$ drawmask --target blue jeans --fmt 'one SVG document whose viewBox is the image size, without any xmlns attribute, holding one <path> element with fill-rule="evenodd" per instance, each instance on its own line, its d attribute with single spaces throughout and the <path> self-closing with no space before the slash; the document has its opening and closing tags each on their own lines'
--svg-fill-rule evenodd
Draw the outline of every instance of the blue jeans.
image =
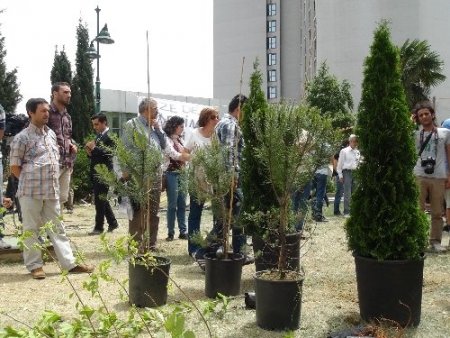
<svg viewBox="0 0 450 338">
<path fill-rule="evenodd" d="M 310 196 L 312 187 L 312 182 L 309 182 L 302 188 L 293 192 L 292 197 L 292 208 L 295 214 L 301 213 L 299 220 L 296 225 L 296 230 L 299 231 L 303 229 L 303 227 L 308 207 L 308 200 Z"/>
<path fill-rule="evenodd" d="M 178 172 L 171 171 L 167 171 L 166 174 L 167 184 L 166 189 L 168 206 L 167 209 L 167 215 L 168 235 L 173 237 L 174 233 L 175 223 L 175 218 L 177 218 L 179 233 L 182 234 L 186 233 L 186 223 L 185 219 L 186 201 L 186 196 L 181 187 L 180 177 Z"/>
<path fill-rule="evenodd" d="M 199 256 L 202 256 L 205 250 L 201 248 L 198 244 L 192 242 L 191 239 L 195 234 L 200 232 L 201 217 L 204 205 L 204 202 L 199 202 L 194 195 L 190 194 L 190 210 L 188 218 L 188 233 L 189 237 L 188 242 L 188 251 L 190 256 L 197 252 Z"/>
<path fill-rule="evenodd" d="M 233 253 L 241 253 L 246 240 L 246 237 L 243 232 L 243 228 L 237 225 L 236 221 L 240 214 L 243 198 L 242 188 L 238 188 L 234 193 L 233 199 L 232 220 L 231 224 L 232 232 L 232 241 Z M 223 217 L 219 218 L 215 217 L 213 228 L 210 234 L 217 237 L 219 239 L 223 237 Z M 230 193 L 225 197 L 225 201 L 227 208 L 227 214 L 228 212 L 228 207 L 230 203 Z"/>
<path fill-rule="evenodd" d="M 343 172 L 342 170 L 344 180 L 343 184 L 344 190 L 344 214 L 350 214 L 350 204 L 352 192 L 354 191 L 356 184 L 356 182 L 354 178 L 353 171 L 344 169 Z"/>
<path fill-rule="evenodd" d="M 325 174 L 320 174 L 316 173 L 314 176 L 314 183 L 316 190 L 316 200 L 314 210 L 314 216 L 315 218 L 319 218 L 323 216 L 322 212 L 324 197 L 325 199 L 327 180 L 328 176 Z"/>
<path fill-rule="evenodd" d="M 343 196 L 344 188 L 344 186 L 342 182 L 340 181 L 338 176 L 336 176 L 334 177 L 335 181 L 336 189 L 334 204 L 334 214 L 339 214 L 340 212 L 340 203 Z"/>
</svg>

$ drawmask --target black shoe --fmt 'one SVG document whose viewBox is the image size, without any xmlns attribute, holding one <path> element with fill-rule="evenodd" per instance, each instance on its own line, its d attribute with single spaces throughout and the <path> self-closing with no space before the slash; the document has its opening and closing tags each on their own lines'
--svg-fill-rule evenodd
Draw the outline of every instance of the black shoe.
<svg viewBox="0 0 450 338">
<path fill-rule="evenodd" d="M 315 218 L 315 221 L 318 222 L 328 222 L 328 218 L 327 220 L 324 216 L 319 216 Z"/>
<path fill-rule="evenodd" d="M 112 226 L 108 227 L 107 233 L 108 232 L 112 233 L 110 232 L 112 232 L 120 226 L 117 224 L 114 226 Z"/>
<path fill-rule="evenodd" d="M 202 271 L 204 272 L 206 268 L 206 263 L 205 259 L 201 258 L 197 258 L 196 261 L 196 262 Z"/>
<path fill-rule="evenodd" d="M 334 212 L 334 216 L 342 216 L 344 215 L 340 212 Z"/>
<path fill-rule="evenodd" d="M 183 240 L 187 240 L 188 238 L 188 234 L 184 233 L 181 233 L 178 238 Z"/>
<path fill-rule="evenodd" d="M 88 233 L 88 235 L 92 236 L 97 235 L 101 235 L 103 232 L 103 230 L 94 229 L 94 230 Z"/>
<path fill-rule="evenodd" d="M 174 236 L 172 235 L 168 235 L 168 238 L 167 236 L 166 241 L 173 241 L 174 240 Z"/>
<path fill-rule="evenodd" d="M 450 225 L 448 224 L 444 226 L 442 231 L 450 232 Z"/>
<path fill-rule="evenodd" d="M 247 265 L 252 264 L 255 262 L 255 258 L 251 256 L 245 255 L 245 259 L 244 260 L 243 265 Z"/>
</svg>

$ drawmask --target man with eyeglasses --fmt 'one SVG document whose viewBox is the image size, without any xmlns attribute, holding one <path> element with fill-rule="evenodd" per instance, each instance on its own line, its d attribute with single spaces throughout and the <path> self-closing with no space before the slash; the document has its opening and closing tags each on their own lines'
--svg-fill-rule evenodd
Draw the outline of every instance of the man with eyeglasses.
<svg viewBox="0 0 450 338">
<path fill-rule="evenodd" d="M 136 153 L 139 156 L 141 152 L 135 143 L 134 132 L 144 135 L 148 141 L 149 147 L 155 147 L 161 151 L 161 155 L 165 154 L 167 158 L 172 158 L 178 160 L 187 161 L 190 154 L 177 152 L 173 147 L 168 144 L 167 137 L 162 131 L 157 118 L 158 114 L 157 102 L 152 98 L 145 98 L 140 103 L 138 108 L 139 112 L 139 116 L 128 121 L 124 126 L 124 143 L 129 150 Z M 149 187 L 148 197 L 149 205 L 150 224 L 148 249 L 152 251 L 156 251 L 156 246 L 159 223 L 159 218 L 158 214 L 160 202 L 162 175 L 163 171 L 167 168 L 169 161 L 163 161 L 161 168 L 156 169 L 153 179 L 152 187 Z M 134 208 L 133 219 L 129 221 L 129 234 L 134 237 L 140 243 L 144 243 L 145 235 L 144 228 L 141 223 L 141 216 L 145 209 L 135 205 Z M 129 174 L 127 168 L 123 168 L 123 177 L 125 180 L 129 179 Z M 146 247 L 145 244 L 141 249 Z"/>
</svg>

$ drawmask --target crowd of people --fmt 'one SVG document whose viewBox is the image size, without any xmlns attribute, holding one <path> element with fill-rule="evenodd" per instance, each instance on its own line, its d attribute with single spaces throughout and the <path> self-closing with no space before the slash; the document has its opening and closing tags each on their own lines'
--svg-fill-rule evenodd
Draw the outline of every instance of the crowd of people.
<svg viewBox="0 0 450 338">
<path fill-rule="evenodd" d="M 25 236 L 23 257 L 26 267 L 35 279 L 45 279 L 41 250 L 35 245 L 42 243 L 42 229 L 44 224 L 45 234 L 52 243 L 61 268 L 71 273 L 91 273 L 95 267 L 76 262 L 61 217 L 62 204 L 68 200 L 71 176 L 78 149 L 72 138 L 72 121 L 67 109 L 71 96 L 70 84 L 60 82 L 51 86 L 52 99 L 50 103 L 41 98 L 31 98 L 26 105 L 29 121 L 28 126 L 15 136 L 11 143 L 10 162 L 11 179 L 2 204 L 9 209 L 17 198 L 21 206 Z M 178 239 L 187 240 L 187 252 L 204 269 L 204 256 L 208 249 L 200 246 L 194 238 L 200 231 L 202 214 L 205 202 L 191 192 L 189 196 L 189 215 L 186 223 L 186 208 L 187 192 L 183 184 L 181 174 L 197 150 L 211 145 L 212 138 L 216 138 L 221 146 L 227 150 L 226 166 L 233 174 L 235 182 L 232 193 L 226 195 L 225 206 L 234 205 L 231 224 L 233 253 L 244 253 L 244 264 L 251 264 L 255 259 L 243 252 L 246 240 L 242 227 L 235 225 L 244 196 L 241 189 L 240 164 L 244 140 L 239 124 L 240 111 L 248 98 L 240 94 L 232 98 L 227 113 L 220 119 L 219 112 L 215 108 L 207 107 L 201 110 L 196 128 L 183 140 L 184 119 L 176 116 L 169 118 L 163 128 L 159 125 L 157 101 L 151 98 L 142 99 L 138 108 L 139 114 L 124 125 L 124 130 L 133 130 L 144 136 L 148 144 L 160 151 L 163 159 L 161 167 L 155 169 L 153 186 L 148 190 L 149 198 L 148 214 L 150 227 L 149 250 L 156 251 L 159 225 L 160 194 L 165 190 L 167 195 L 167 242 L 175 239 L 175 222 L 178 227 Z M 420 192 L 420 205 L 424 211 L 429 203 L 431 216 L 430 249 L 439 253 L 447 249 L 441 245 L 442 231 L 449 231 L 449 224 L 444 227 L 442 214 L 445 199 L 447 207 L 447 219 L 450 220 L 450 179 L 448 164 L 450 160 L 450 119 L 445 121 L 442 128 L 438 128 L 435 123 L 436 115 L 431 103 L 425 102 L 414 107 L 413 119 L 421 127 L 415 132 L 416 147 L 419 156 L 414 170 Z M 327 222 L 322 211 L 324 199 L 328 204 L 326 189 L 329 176 L 334 177 L 336 188 L 334 204 L 334 215 L 349 217 L 351 197 L 356 185 L 355 172 L 362 159 L 358 146 L 357 136 L 352 134 L 330 161 L 330 165 L 326 165 L 317 169 L 311 182 L 292 194 L 292 204 L 295 211 L 305 210 L 312 187 L 317 193 L 312 207 L 314 221 Z M 84 146 L 90 160 L 90 176 L 92 183 L 95 208 L 95 225 L 89 235 L 101 235 L 104 231 L 105 218 L 108 225 L 107 232 L 113 232 L 119 225 L 107 197 L 109 188 L 98 176 L 95 167 L 102 163 L 108 170 L 113 171 L 113 149 L 116 145 L 109 133 L 107 117 L 101 113 L 92 116 L 91 121 L 96 137 Z M 134 206 L 133 215 L 129 222 L 129 234 L 139 241 L 144 239 L 145 234 L 141 224 L 143 208 Z M 222 217 L 215 217 L 211 233 L 217 237 L 221 237 L 224 226 Z M 123 141 L 129 152 L 137 151 L 134 137 L 124 136 Z M 0 108 L 0 140 L 5 128 L 5 112 Z M 11 247 L 3 239 L 0 230 L 0 250 Z M 121 168 L 122 181 L 130 178 L 126 168 Z M 343 196 L 344 202 L 343 215 L 340 209 L 340 202 Z M 302 230 L 304 219 L 296 226 L 298 230 Z M 0 160 L 0 174 L 3 172 Z"/>
</svg>

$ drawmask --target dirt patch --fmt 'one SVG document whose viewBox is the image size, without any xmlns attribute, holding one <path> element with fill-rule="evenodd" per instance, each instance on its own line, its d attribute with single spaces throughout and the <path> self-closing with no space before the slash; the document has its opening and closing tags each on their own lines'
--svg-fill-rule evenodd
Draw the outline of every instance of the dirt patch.
<svg viewBox="0 0 450 338">
<path fill-rule="evenodd" d="M 295 337 L 325 337 L 328 332 L 338 331 L 358 324 L 360 320 L 357 300 L 353 256 L 347 251 L 345 235 L 343 227 L 344 219 L 330 216 L 328 223 L 319 223 L 311 232 L 312 239 L 302 247 L 302 252 L 308 254 L 300 259 L 305 272 L 301 316 L 301 328 L 295 332 Z M 44 268 L 47 274 L 47 279 L 39 281 L 33 280 L 21 262 L 14 263 L 0 263 L 0 310 L 28 324 L 34 323 L 43 311 L 47 309 L 58 312 L 65 318 L 72 318 L 76 313 L 76 298 L 70 296 L 73 292 L 67 283 L 62 280 L 57 265 L 53 262 L 47 262 Z M 421 325 L 416 329 L 407 331 L 404 337 L 447 337 L 450 330 L 450 253 L 438 255 L 428 255 L 425 261 L 424 282 Z M 256 326 L 255 311 L 245 309 L 243 292 L 254 291 L 253 281 L 254 265 L 244 266 L 241 287 L 241 296 L 231 299 L 228 310 L 221 320 L 214 320 L 210 323 L 214 334 L 222 338 L 259 337 L 283 337 L 282 333 L 264 331 Z M 172 242 L 163 241 L 167 234 L 165 212 L 162 210 L 159 234 L 159 247 L 164 255 L 170 257 L 172 261 L 170 274 L 192 300 L 200 302 L 206 300 L 204 293 L 204 274 L 193 260 L 187 255 L 187 241 L 176 239 Z M 100 252 L 100 242 L 98 237 L 86 235 L 94 225 L 94 208 L 90 205 L 77 205 L 73 214 L 64 214 L 67 231 L 75 247 L 82 251 L 87 262 L 97 265 L 107 256 Z M 102 295 L 110 308 L 120 315 L 125 315 L 128 305 L 117 286 L 113 284 L 104 284 L 102 288 Z M 82 288 L 82 284 L 86 279 L 86 275 L 72 275 L 71 280 L 85 302 L 95 307 L 100 305 L 99 301 Z M 188 324 L 196 333 L 197 337 L 204 337 L 206 334 L 197 315 L 191 312 L 188 317 Z M 128 266 L 124 263 L 111 268 L 111 272 L 121 281 L 128 279 Z M 114 233 L 106 235 L 114 239 L 126 235 L 128 227 L 126 219 L 119 219 L 120 227 Z M 169 303 L 187 300 L 176 287 L 171 286 L 169 292 Z M 14 320 L 0 314 L 0 328 L 9 325 L 20 326 Z M 6 234 L 11 236 L 14 232 L 13 220 L 9 214 L 6 218 Z M 212 224 L 211 213 L 207 211 L 202 220 L 202 227 L 207 230 Z"/>
</svg>

